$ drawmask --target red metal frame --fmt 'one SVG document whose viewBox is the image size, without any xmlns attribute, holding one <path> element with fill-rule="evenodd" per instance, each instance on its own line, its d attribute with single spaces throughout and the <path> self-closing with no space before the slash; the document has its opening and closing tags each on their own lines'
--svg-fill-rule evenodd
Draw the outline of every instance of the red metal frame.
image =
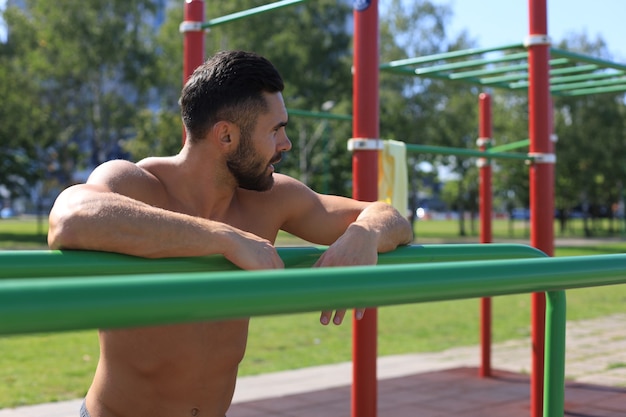
<svg viewBox="0 0 626 417">
<path fill-rule="evenodd" d="M 183 48 L 183 86 L 195 69 L 204 62 L 205 41 L 204 30 L 199 26 L 192 30 L 186 29 L 184 33 Z M 203 23 L 205 18 L 204 4 L 204 0 L 186 0 L 184 8 L 184 23 Z M 185 140 L 185 133 L 183 129 L 183 144 Z"/>
<path fill-rule="evenodd" d="M 479 195 L 480 201 L 479 205 L 480 215 L 480 243 L 492 243 L 492 168 L 489 160 L 485 159 L 480 167 L 479 178 Z M 492 320 L 491 315 L 491 298 L 485 297 L 480 300 L 481 310 L 480 332 L 481 348 L 481 362 L 479 373 L 480 377 L 487 377 L 491 376 L 491 324 Z M 481 151 L 486 151 L 492 138 L 491 98 L 489 94 L 481 93 L 479 96 L 479 146 Z"/>
<path fill-rule="evenodd" d="M 378 49 L 378 0 L 372 0 L 364 10 L 354 10 L 353 114 L 353 138 L 379 139 L 379 72 Z M 377 309 L 368 309 L 363 319 L 359 321 L 353 319 L 353 351 L 352 417 L 375 417 L 377 412 L 377 375 L 376 371 L 377 349 Z M 378 150 L 354 150 L 352 157 L 353 183 L 353 198 L 363 201 L 376 201 L 378 197 Z"/>
<path fill-rule="evenodd" d="M 546 42 L 529 42 L 529 87 L 528 91 L 529 107 L 529 124 L 530 154 L 553 154 L 553 148 L 550 140 L 551 126 L 550 116 L 549 67 L 550 45 Z M 554 253 L 554 202 L 553 198 L 554 188 L 554 162 L 536 162 L 531 165 L 529 174 L 530 187 L 531 245 L 543 251 L 551 257 Z M 542 415 L 543 401 L 543 376 L 544 368 L 545 312 L 546 302 L 544 293 L 534 293 L 532 297 L 531 326 L 532 348 L 533 349 L 531 379 L 531 417 L 538 417 Z M 547 19 L 547 0 L 529 0 L 529 41 L 538 35 L 548 37 Z"/>
<path fill-rule="evenodd" d="M 378 55 L 378 0 L 371 0 L 365 10 L 354 10 L 353 138 L 379 138 Z M 377 309 L 370 309 L 361 321 L 354 320 L 352 410 L 352 417 L 375 417 L 377 410 L 376 358 L 377 352 Z M 529 132 L 531 153 L 552 154 L 549 81 L 549 44 L 534 43 L 529 46 Z M 533 163 L 530 170 L 531 245 L 552 256 L 554 252 L 553 196 L 554 188 L 554 164 L 548 163 Z M 542 412 L 543 394 L 545 299 L 544 294 L 532 294 L 532 321 L 533 358 L 531 378 L 531 417 L 539 417 Z M 357 150 L 353 151 L 353 198 L 364 201 L 377 201 L 378 165 L 378 150 Z M 204 62 L 204 30 L 199 27 L 185 30 L 183 82 L 187 80 L 195 68 Z M 491 241 L 491 224 L 482 217 L 483 210 L 491 215 L 491 192 L 490 167 L 486 166 L 481 171 L 481 219 L 481 242 Z M 529 35 L 547 35 L 547 0 L 529 0 Z M 185 0 L 184 22 L 204 22 L 204 0 Z M 489 363 L 490 354 L 483 351 L 483 365 Z M 491 306 L 483 305 L 490 323 Z M 482 335 L 483 349 L 491 343 Z M 489 131 L 480 137 L 491 137 L 489 119 Z"/>
</svg>

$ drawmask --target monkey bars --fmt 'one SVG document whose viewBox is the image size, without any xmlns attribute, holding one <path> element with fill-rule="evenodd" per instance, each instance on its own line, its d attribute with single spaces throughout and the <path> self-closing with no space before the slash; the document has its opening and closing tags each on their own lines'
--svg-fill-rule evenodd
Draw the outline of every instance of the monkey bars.
<svg viewBox="0 0 626 417">
<path fill-rule="evenodd" d="M 517 43 L 487 48 L 477 48 L 393 61 L 380 66 L 381 70 L 401 74 L 466 83 L 482 87 L 489 87 L 526 92 L 529 86 L 529 53 L 525 44 Z M 549 72 L 550 94 L 557 96 L 575 96 L 604 93 L 617 93 L 626 91 L 626 65 L 556 48 L 549 48 Z"/>
</svg>

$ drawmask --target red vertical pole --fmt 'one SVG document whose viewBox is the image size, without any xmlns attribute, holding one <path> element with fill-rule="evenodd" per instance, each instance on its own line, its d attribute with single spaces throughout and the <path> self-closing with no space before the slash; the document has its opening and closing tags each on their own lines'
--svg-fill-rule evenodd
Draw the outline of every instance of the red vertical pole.
<svg viewBox="0 0 626 417">
<path fill-rule="evenodd" d="M 354 2 L 354 52 L 353 75 L 353 138 L 379 139 L 379 100 L 378 23 L 378 0 Z M 377 375 L 376 370 L 377 348 L 377 309 L 368 309 L 363 319 L 359 321 L 353 319 L 353 374 L 352 397 L 352 417 L 375 417 L 377 412 Z M 352 159 L 353 181 L 353 198 L 363 201 L 376 201 L 378 197 L 378 150 L 370 149 L 354 149 Z"/>
<path fill-rule="evenodd" d="M 480 211 L 480 243 L 492 243 L 492 170 L 490 160 L 486 159 L 480 159 L 479 189 L 480 201 L 479 207 Z M 480 328 L 481 350 L 481 365 L 479 371 L 479 376 L 484 377 L 491 376 L 491 298 L 484 296 L 481 300 L 481 324 Z M 486 151 L 492 141 L 491 98 L 489 94 L 481 93 L 479 96 L 479 135 L 478 144 L 481 151 Z"/>
<path fill-rule="evenodd" d="M 185 0 L 184 11 L 184 20 L 179 29 L 184 33 L 183 58 L 183 86 L 195 69 L 203 63 L 205 46 L 204 43 L 204 29 L 201 27 L 204 22 L 204 0 Z M 183 144 L 185 139 L 183 130 Z"/>
<path fill-rule="evenodd" d="M 554 208 L 554 157 L 550 135 L 550 98 L 549 63 L 550 49 L 547 24 L 547 0 L 529 0 L 529 36 L 527 40 L 529 67 L 529 122 L 530 154 L 535 158 L 530 168 L 529 180 L 530 184 L 531 245 L 552 256 L 554 251 L 554 222 L 553 218 Z M 545 334 L 545 295 L 541 293 L 532 294 L 531 313 L 532 360 L 531 383 L 531 417 L 538 417 L 542 415 L 543 399 L 544 346 Z"/>
</svg>

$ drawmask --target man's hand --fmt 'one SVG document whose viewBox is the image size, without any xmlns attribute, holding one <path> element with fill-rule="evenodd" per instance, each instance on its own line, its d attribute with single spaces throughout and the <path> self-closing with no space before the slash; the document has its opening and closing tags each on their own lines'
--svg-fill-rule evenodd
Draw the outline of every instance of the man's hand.
<svg viewBox="0 0 626 417">
<path fill-rule="evenodd" d="M 224 256 L 231 262 L 240 268 L 246 270 L 279 269 L 284 269 L 284 264 L 271 242 L 267 240 L 250 233 L 233 228 L 235 237 L 233 240 L 233 244 L 229 249 L 224 252 Z"/>
<path fill-rule="evenodd" d="M 376 242 L 374 235 L 356 224 L 352 224 L 341 237 L 326 250 L 314 265 L 316 267 L 348 266 L 367 265 L 376 265 L 378 257 Z M 327 326 L 331 321 L 336 325 L 341 325 L 345 316 L 347 310 L 336 310 L 334 317 L 332 311 L 322 311 L 320 319 L 320 323 Z M 355 310 L 355 317 L 358 321 L 364 316 L 365 308 L 359 308 Z"/>
<path fill-rule="evenodd" d="M 347 310 L 337 310 L 334 317 L 332 321 L 336 326 L 342 324 L 344 318 Z M 332 317 L 332 311 L 322 311 L 320 318 L 320 323 L 323 325 L 328 325 Z M 363 318 L 365 313 L 366 308 L 355 309 L 355 317 L 358 321 Z"/>
</svg>

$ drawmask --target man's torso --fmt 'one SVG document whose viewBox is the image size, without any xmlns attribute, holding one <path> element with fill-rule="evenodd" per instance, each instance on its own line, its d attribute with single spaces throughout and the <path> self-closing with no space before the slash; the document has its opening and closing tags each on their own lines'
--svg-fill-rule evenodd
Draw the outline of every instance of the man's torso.
<svg viewBox="0 0 626 417">
<path fill-rule="evenodd" d="M 244 355 L 247 339 L 248 319 L 232 321 L 208 322 L 135 329 L 100 330 L 101 357 L 92 386 L 87 397 L 87 407 L 92 417 L 138 417 L 145 416 L 155 417 L 194 416 L 223 417 L 229 405 L 233 394 L 238 366 Z M 220 218 L 214 219 L 257 235 L 273 242 L 280 226 L 279 210 L 268 207 L 268 199 L 265 193 L 244 192 L 234 198 L 229 209 Z M 185 207 L 185 203 L 167 196 L 154 198 L 160 201 L 175 201 L 171 205 L 161 204 L 162 208 L 194 215 L 194 209 Z M 167 167 L 162 172 L 156 171 L 159 178 L 166 175 Z M 167 181 L 175 182 L 175 177 Z"/>
</svg>

